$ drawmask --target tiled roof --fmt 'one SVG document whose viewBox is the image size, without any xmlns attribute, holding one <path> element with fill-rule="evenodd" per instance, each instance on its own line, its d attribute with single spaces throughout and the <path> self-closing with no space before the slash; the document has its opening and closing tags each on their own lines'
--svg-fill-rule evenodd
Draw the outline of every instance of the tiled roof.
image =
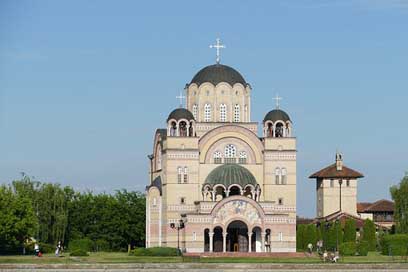
<svg viewBox="0 0 408 272">
<path fill-rule="evenodd" d="M 345 166 L 342 167 L 342 170 L 338 171 L 335 163 L 311 175 L 309 178 L 360 178 L 364 177 L 364 175 L 352 169 Z"/>
<path fill-rule="evenodd" d="M 372 203 L 357 203 L 357 211 L 360 213 L 364 213 L 383 212 L 394 212 L 394 209 L 395 205 L 393 201 L 383 199 Z"/>
</svg>

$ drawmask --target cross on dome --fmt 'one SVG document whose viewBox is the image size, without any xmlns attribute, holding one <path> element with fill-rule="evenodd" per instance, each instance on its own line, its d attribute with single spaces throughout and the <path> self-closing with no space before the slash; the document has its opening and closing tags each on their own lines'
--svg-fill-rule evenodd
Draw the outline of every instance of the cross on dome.
<svg viewBox="0 0 408 272">
<path fill-rule="evenodd" d="M 216 39 L 216 43 L 215 45 L 211 45 L 208 47 L 212 48 L 216 48 L 216 63 L 219 64 L 220 62 L 220 49 L 222 49 L 226 48 L 226 46 L 222 44 L 221 43 L 219 38 Z"/>
<path fill-rule="evenodd" d="M 280 109 L 280 100 L 284 99 L 281 97 L 279 97 L 278 93 L 275 98 L 273 98 L 276 102 L 276 108 L 279 109 Z"/>
<path fill-rule="evenodd" d="M 182 91 L 181 90 L 179 96 L 176 96 L 177 99 L 180 99 L 180 108 L 184 107 L 183 106 L 183 99 L 187 97 L 183 96 L 183 95 Z"/>
</svg>

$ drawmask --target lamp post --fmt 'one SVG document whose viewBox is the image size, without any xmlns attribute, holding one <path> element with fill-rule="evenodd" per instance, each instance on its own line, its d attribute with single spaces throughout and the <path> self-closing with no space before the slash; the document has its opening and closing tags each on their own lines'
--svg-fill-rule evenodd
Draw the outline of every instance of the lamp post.
<svg viewBox="0 0 408 272">
<path fill-rule="evenodd" d="M 177 254 L 181 253 L 180 252 L 179 237 L 179 233 L 181 229 L 184 229 L 185 225 L 184 226 L 184 222 L 181 218 L 176 225 L 176 223 L 171 223 L 170 226 L 172 229 L 177 229 L 177 247 L 178 251 Z"/>
<path fill-rule="evenodd" d="M 336 219 L 335 224 L 336 222 L 336 229 L 335 227 L 336 235 L 336 252 L 338 252 L 338 248 L 339 244 L 338 246 L 339 242 L 338 240 L 339 236 L 338 238 L 339 230 L 339 219 Z"/>
</svg>

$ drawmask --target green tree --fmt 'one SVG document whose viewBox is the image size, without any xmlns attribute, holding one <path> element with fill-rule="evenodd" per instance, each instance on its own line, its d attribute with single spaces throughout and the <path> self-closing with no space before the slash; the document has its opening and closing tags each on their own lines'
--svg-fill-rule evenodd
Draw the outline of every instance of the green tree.
<svg viewBox="0 0 408 272">
<path fill-rule="evenodd" d="M 347 219 L 345 223 L 344 232 L 344 239 L 343 237 L 344 242 L 356 242 L 356 221 L 353 219 Z"/>
<path fill-rule="evenodd" d="M 297 225 L 296 238 L 296 246 L 298 251 L 304 251 L 305 247 L 305 243 L 304 239 L 306 227 L 306 225 L 300 224 L 301 225 Z"/>
<path fill-rule="evenodd" d="M 369 251 L 375 251 L 376 249 L 376 229 L 374 224 L 372 220 L 366 219 L 364 222 L 363 229 L 362 240 L 368 242 L 368 245 Z"/>
<path fill-rule="evenodd" d="M 24 242 L 35 234 L 37 226 L 37 221 L 32 206 L 30 198 L 25 195 L 16 193 L 10 186 L 4 186 L 0 186 L 0 253 L 9 253 L 16 252 L 23 248 Z"/>
<path fill-rule="evenodd" d="M 398 186 L 394 186 L 390 188 L 391 195 L 395 203 L 394 219 L 396 222 L 396 229 L 397 233 L 401 233 L 406 234 L 408 233 L 408 181 L 408 175 L 405 175 Z"/>
<path fill-rule="evenodd" d="M 316 246 L 317 238 L 317 230 L 315 225 L 314 224 L 310 224 L 306 226 L 305 233 L 304 246 L 306 247 L 304 248 L 305 250 L 310 242 L 313 246 L 314 247 Z"/>
</svg>

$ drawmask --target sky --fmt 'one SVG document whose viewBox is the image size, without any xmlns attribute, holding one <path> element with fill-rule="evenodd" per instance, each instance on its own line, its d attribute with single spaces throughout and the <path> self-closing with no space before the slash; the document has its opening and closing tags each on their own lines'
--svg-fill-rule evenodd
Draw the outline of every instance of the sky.
<svg viewBox="0 0 408 272">
<path fill-rule="evenodd" d="M 200 69 L 215 62 L 215 51 L 209 47 L 218 36 L 227 47 L 221 54 L 221 62 L 237 69 L 252 86 L 252 120 L 261 122 L 265 114 L 276 106 L 273 98 L 277 93 L 282 97 L 281 106 L 291 117 L 298 142 L 297 195 L 299 216 L 315 216 L 315 182 L 307 176 L 334 162 L 336 149 L 343 153 L 345 165 L 362 172 L 366 177 L 359 182 L 358 201 L 373 201 L 389 197 L 389 187 L 398 183 L 408 169 L 408 122 L 408 0 L 250 1 L 22 1 L 2 0 L 0 4 L 0 184 L 20 178 L 20 171 L 38 180 L 72 186 L 76 189 L 110 193 L 120 188 L 143 191 L 149 180 L 147 155 L 152 152 L 153 136 L 156 128 L 165 126 L 166 117 L 179 103 L 175 97 Z"/>
</svg>

